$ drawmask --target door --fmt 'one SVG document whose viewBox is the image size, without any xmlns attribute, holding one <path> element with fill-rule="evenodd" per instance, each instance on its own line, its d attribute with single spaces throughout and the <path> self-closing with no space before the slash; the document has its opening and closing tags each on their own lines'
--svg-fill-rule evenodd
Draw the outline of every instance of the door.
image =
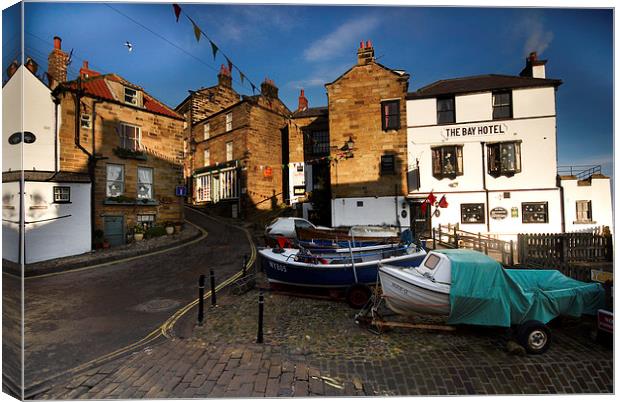
<svg viewBox="0 0 620 402">
<path fill-rule="evenodd" d="M 416 200 L 411 203 L 411 228 L 413 229 L 415 237 L 421 238 L 425 237 L 427 238 L 431 236 L 431 207 L 427 204 L 426 208 L 424 212 L 422 210 L 422 205 L 425 200 Z"/>
<path fill-rule="evenodd" d="M 107 239 L 111 246 L 121 245 L 125 244 L 124 221 L 124 216 L 104 216 L 104 237 Z"/>
</svg>

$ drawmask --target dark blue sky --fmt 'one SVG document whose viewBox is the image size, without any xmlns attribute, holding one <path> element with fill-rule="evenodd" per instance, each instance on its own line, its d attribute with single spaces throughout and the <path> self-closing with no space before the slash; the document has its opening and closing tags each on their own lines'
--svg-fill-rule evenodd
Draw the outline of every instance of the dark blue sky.
<svg viewBox="0 0 620 402">
<path fill-rule="evenodd" d="M 356 62 L 356 50 L 361 39 L 372 39 L 378 61 L 391 68 L 406 70 L 411 75 L 410 92 L 439 79 L 490 73 L 518 75 L 528 52 L 537 50 L 540 58 L 548 59 L 547 77 L 563 79 L 557 95 L 559 164 L 602 164 L 605 173 L 612 175 L 613 147 L 613 16 L 612 10 L 498 8 L 358 7 L 290 6 L 248 6 L 188 4 L 181 7 L 258 87 L 265 77 L 272 78 L 280 89 L 280 96 L 291 109 L 296 108 L 299 88 L 304 88 L 311 106 L 327 105 L 324 84 L 336 78 Z M 83 60 L 87 59 L 93 69 L 103 72 L 114 72 L 143 87 L 153 95 L 173 107 L 187 96 L 187 90 L 216 84 L 216 72 L 225 60 L 219 56 L 214 62 L 208 40 L 195 41 L 191 23 L 183 16 L 177 24 L 170 4 L 112 4 L 115 8 L 204 61 L 198 61 L 104 4 L 26 3 L 25 40 L 26 55 L 32 55 L 46 70 L 46 60 L 55 34 L 63 38 L 63 50 L 75 49 L 69 77 L 74 78 Z M 13 10 L 3 12 L 3 69 L 16 54 L 19 28 L 7 23 Z M 239 75 L 234 73 L 235 87 L 240 93 L 251 94 L 250 85 L 240 86 Z M 131 53 L 122 45 L 128 40 L 135 46 Z"/>
</svg>

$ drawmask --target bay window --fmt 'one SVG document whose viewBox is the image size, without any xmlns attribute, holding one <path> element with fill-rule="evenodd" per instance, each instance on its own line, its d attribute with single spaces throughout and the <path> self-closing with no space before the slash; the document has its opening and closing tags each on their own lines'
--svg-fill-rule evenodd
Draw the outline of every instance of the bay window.
<svg viewBox="0 0 620 402">
<path fill-rule="evenodd" d="M 453 179 L 457 176 L 463 175 L 463 158 L 462 145 L 454 145 L 450 146 L 432 147 L 432 166 L 433 176 L 438 179 L 448 178 Z"/>
<path fill-rule="evenodd" d="M 488 174 L 494 177 L 505 176 L 509 177 L 517 173 L 521 172 L 521 160 L 520 141 L 510 141 L 512 142 L 491 143 L 487 144 L 488 156 Z"/>
</svg>

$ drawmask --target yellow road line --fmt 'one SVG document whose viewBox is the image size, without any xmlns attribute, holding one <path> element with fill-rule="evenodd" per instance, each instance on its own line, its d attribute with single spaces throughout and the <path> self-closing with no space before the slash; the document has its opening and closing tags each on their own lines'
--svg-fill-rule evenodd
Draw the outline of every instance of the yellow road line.
<svg viewBox="0 0 620 402">
<path fill-rule="evenodd" d="M 64 375 L 78 372 L 98 364 L 102 364 L 106 361 L 114 358 L 146 345 L 162 336 L 168 339 L 172 338 L 171 331 L 180 318 L 198 304 L 199 300 L 198 298 L 176 312 L 160 326 L 141 339 L 131 344 L 82 364 L 57 375 L 42 381 L 29 387 L 31 389 L 53 379 Z M 249 242 L 251 250 L 251 255 L 246 264 L 246 269 L 250 268 L 256 259 L 256 248 L 254 243 L 248 230 L 240 226 L 224 223 L 244 231 Z M 219 284 L 216 288 L 216 292 L 227 286 L 243 275 L 243 269 Z M 191 210 L 219 222 L 219 220 L 200 211 Z M 208 291 L 204 296 L 203 300 L 211 296 L 211 291 Z M 187 222 L 197 227 L 206 234 L 205 230 L 190 222 Z M 180 246 L 180 247 L 191 244 L 191 242 Z M 164 251 L 172 250 L 179 247 L 175 247 Z"/>
<path fill-rule="evenodd" d="M 188 246 L 193 244 L 206 238 L 208 235 L 207 231 L 191 222 L 185 220 L 185 222 L 197 228 L 201 231 L 201 236 L 189 242 L 168 248 L 149 253 L 106 262 L 89 266 L 60 272 L 44 274 L 34 276 L 24 277 L 25 280 L 35 279 L 80 272 L 93 269 L 125 262 L 133 261 L 134 260 L 164 253 Z M 9 275 L 19 278 L 21 277 L 10 274 Z"/>
</svg>

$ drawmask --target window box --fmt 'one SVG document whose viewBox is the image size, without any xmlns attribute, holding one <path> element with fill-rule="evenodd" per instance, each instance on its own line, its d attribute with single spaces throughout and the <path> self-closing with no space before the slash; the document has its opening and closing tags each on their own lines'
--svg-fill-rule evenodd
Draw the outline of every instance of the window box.
<svg viewBox="0 0 620 402">
<path fill-rule="evenodd" d="M 148 159 L 146 153 L 143 151 L 134 150 L 120 147 L 116 147 L 113 151 L 116 156 L 123 159 L 133 159 L 145 161 Z"/>
<path fill-rule="evenodd" d="M 531 202 L 529 203 L 522 203 L 522 223 L 548 223 L 548 202 Z"/>
<path fill-rule="evenodd" d="M 448 146 L 432 147 L 432 168 L 433 176 L 439 180 L 445 178 L 454 179 L 458 176 L 463 175 L 463 160 L 462 145 L 454 145 Z"/>
<path fill-rule="evenodd" d="M 103 202 L 104 205 L 125 205 L 138 206 L 142 205 L 147 206 L 155 206 L 159 205 L 159 201 L 154 199 L 139 199 L 125 196 L 121 196 L 111 197 L 106 197 Z"/>
<path fill-rule="evenodd" d="M 466 224 L 485 224 L 485 208 L 483 203 L 476 203 L 474 204 L 461 204 L 461 223 Z"/>
<path fill-rule="evenodd" d="M 382 129 L 384 131 L 392 130 L 396 130 L 400 129 L 400 100 L 381 101 L 381 107 Z"/>
<path fill-rule="evenodd" d="M 521 172 L 521 162 L 520 141 L 512 141 L 510 142 L 491 143 L 487 144 L 488 162 L 488 174 L 495 177 L 503 176 L 510 177 L 517 173 Z"/>
</svg>

